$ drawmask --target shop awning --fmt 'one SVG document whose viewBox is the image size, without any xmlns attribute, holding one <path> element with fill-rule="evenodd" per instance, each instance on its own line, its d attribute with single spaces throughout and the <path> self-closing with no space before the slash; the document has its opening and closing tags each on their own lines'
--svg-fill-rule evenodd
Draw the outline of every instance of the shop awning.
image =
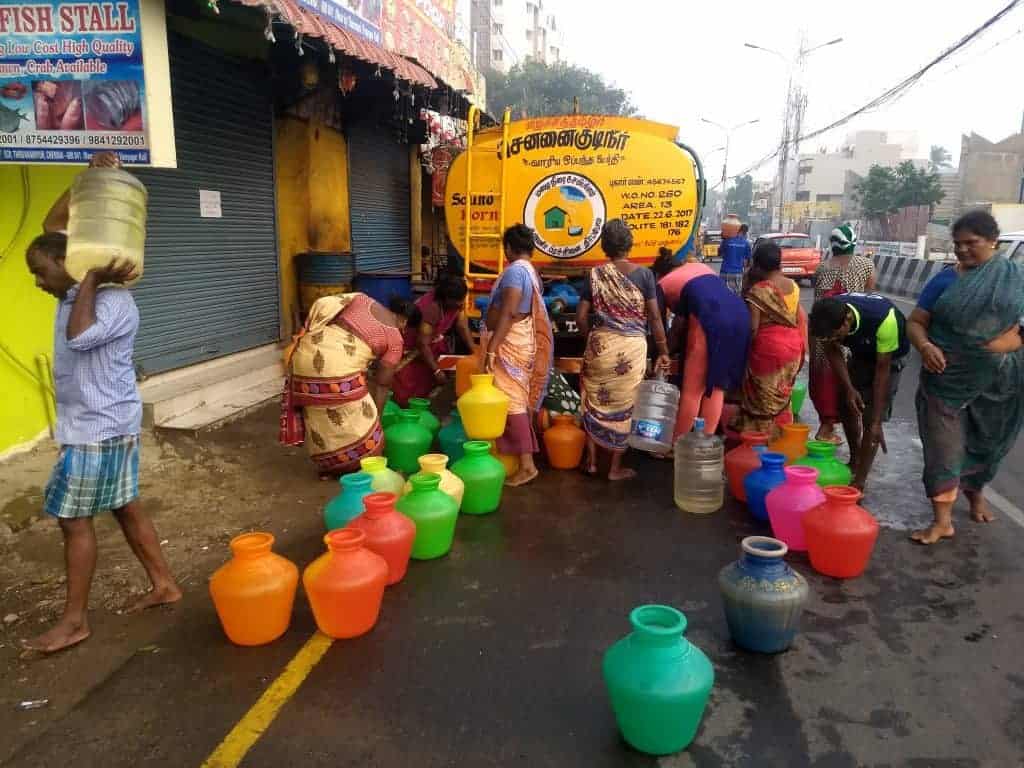
<svg viewBox="0 0 1024 768">
<path fill-rule="evenodd" d="M 407 59 L 327 21 L 299 6 L 295 0 L 234 0 L 250 7 L 259 7 L 278 15 L 302 36 L 321 38 L 337 52 L 392 71 L 398 78 L 435 90 L 439 87 L 435 78 L 421 66 Z"/>
</svg>

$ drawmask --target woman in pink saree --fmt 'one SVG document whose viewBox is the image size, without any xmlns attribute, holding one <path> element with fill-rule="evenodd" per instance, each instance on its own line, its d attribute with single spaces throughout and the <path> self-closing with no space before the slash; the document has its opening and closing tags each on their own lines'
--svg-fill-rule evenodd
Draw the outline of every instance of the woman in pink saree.
<svg viewBox="0 0 1024 768">
<path fill-rule="evenodd" d="M 443 383 L 445 376 L 438 364 L 438 357 L 451 353 L 448 335 L 453 328 L 473 354 L 475 346 L 463 308 L 467 290 L 465 280 L 460 276 L 446 273 L 440 277 L 434 289 L 415 302 L 420 314 L 419 324 L 408 325 L 403 332 L 403 357 L 396 371 L 392 386 L 393 398 L 404 409 L 411 398 L 424 398 L 429 396 L 436 386 Z"/>
</svg>

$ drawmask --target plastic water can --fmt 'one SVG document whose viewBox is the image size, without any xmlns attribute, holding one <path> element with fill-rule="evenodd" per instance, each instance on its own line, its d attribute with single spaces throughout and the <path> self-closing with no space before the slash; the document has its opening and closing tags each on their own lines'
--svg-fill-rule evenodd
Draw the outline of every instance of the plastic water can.
<svg viewBox="0 0 1024 768">
<path fill-rule="evenodd" d="M 635 449 L 656 453 L 666 453 L 672 449 L 672 440 L 680 395 L 679 390 L 673 385 L 665 381 L 660 372 L 656 378 L 643 381 L 639 386 L 637 392 L 628 444 Z"/>
<path fill-rule="evenodd" d="M 724 501 L 724 446 L 717 436 L 704 434 L 704 419 L 696 418 L 693 431 L 680 437 L 676 443 L 674 457 L 674 501 L 681 510 L 696 514 L 708 514 L 720 510 Z"/>
<path fill-rule="evenodd" d="M 90 269 L 105 266 L 114 260 L 131 262 L 138 276 L 129 285 L 142 277 L 148 194 L 143 184 L 131 174 L 116 168 L 90 168 L 79 174 L 72 183 L 70 194 L 66 268 L 73 279 L 80 282 Z"/>
</svg>

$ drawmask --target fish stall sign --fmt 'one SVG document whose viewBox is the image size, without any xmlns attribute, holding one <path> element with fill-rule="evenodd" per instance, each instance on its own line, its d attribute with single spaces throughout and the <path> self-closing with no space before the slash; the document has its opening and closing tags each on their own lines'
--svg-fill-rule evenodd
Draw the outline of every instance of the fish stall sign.
<svg viewBox="0 0 1024 768">
<path fill-rule="evenodd" d="M 115 151 L 124 164 L 150 164 L 150 151 L 139 0 L 108 2 L 19 2 L 0 0 L 0 162 L 77 164 L 87 162 L 97 151 Z"/>
</svg>

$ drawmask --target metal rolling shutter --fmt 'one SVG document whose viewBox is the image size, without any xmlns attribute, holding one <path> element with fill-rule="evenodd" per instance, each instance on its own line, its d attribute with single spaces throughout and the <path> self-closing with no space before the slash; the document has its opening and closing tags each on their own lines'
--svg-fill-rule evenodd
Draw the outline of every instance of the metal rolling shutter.
<svg viewBox="0 0 1024 768">
<path fill-rule="evenodd" d="M 169 34 L 172 92 L 178 169 L 142 169 L 137 174 L 149 191 L 145 276 L 134 291 L 142 319 L 136 346 L 136 365 L 146 374 L 169 370 L 279 340 L 278 265 L 275 220 L 271 95 L 268 76 L 258 63 L 239 63 L 189 39 Z M 199 189 L 221 192 L 222 218 L 199 218 Z"/>
<path fill-rule="evenodd" d="M 357 272 L 366 272 L 410 269 L 410 211 L 409 148 L 395 140 L 390 129 L 376 125 L 371 119 L 351 124 L 347 132 L 352 240 Z"/>
</svg>

